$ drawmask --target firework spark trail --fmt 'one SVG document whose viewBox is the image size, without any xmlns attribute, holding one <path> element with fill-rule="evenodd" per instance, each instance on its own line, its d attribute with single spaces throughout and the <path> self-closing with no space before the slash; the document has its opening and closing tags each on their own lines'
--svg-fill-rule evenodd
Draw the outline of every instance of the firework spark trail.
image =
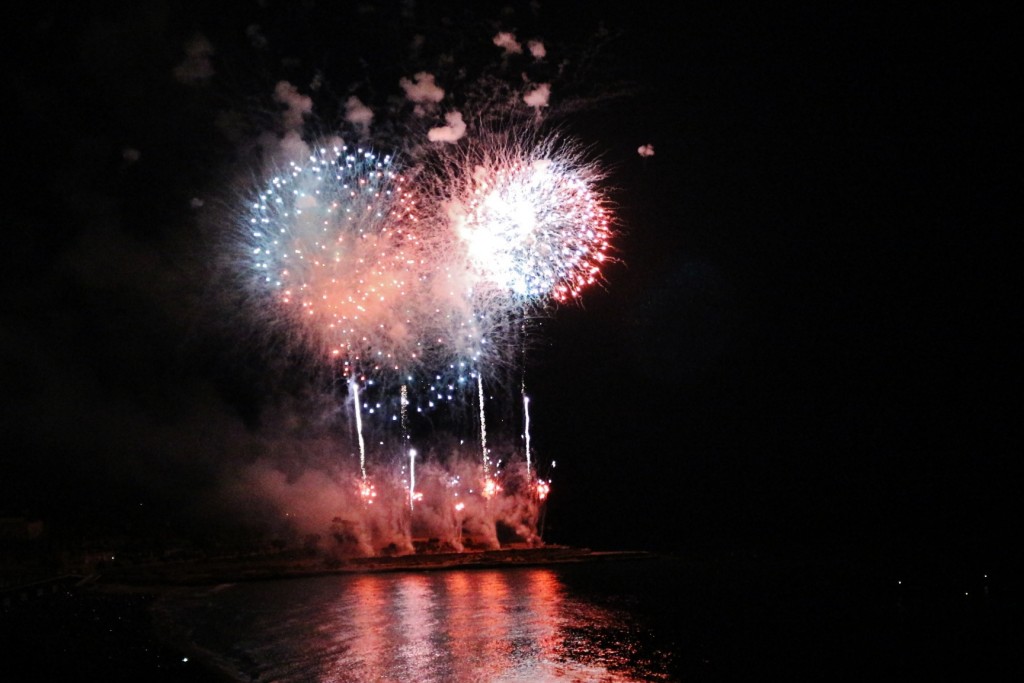
<svg viewBox="0 0 1024 683">
<path fill-rule="evenodd" d="M 530 443 L 530 430 L 529 397 L 525 395 L 525 387 L 523 387 L 524 391 L 523 397 L 524 419 L 525 454 L 527 474 L 528 480 L 532 479 Z"/>
<path fill-rule="evenodd" d="M 489 460 L 487 442 L 485 412 L 485 400 L 482 376 L 478 373 L 477 377 L 478 383 L 479 413 L 481 437 L 482 459 L 483 474 L 485 478 L 488 476 L 488 470 Z"/>
<path fill-rule="evenodd" d="M 359 393 L 358 382 L 354 376 L 349 379 L 349 389 L 353 398 L 355 419 L 360 457 L 360 470 L 364 484 L 367 478 L 365 451 L 365 445 L 362 428 L 362 419 L 361 415 L 362 411 Z"/>
<path fill-rule="evenodd" d="M 400 392 L 400 420 L 402 444 L 403 448 L 407 446 L 410 439 L 408 425 L 408 407 L 409 403 L 408 394 L 408 385 L 403 383 Z"/>
<path fill-rule="evenodd" d="M 409 449 L 408 457 L 409 455 L 409 504 L 410 510 L 414 510 L 414 503 L 416 498 L 415 485 L 415 458 L 417 454 L 416 449 Z"/>
</svg>

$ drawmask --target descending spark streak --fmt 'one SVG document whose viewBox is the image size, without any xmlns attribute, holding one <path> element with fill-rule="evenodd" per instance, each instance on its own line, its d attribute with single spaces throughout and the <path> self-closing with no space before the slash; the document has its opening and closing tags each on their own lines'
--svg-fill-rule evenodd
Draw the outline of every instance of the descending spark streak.
<svg viewBox="0 0 1024 683">
<path fill-rule="evenodd" d="M 528 481 L 532 479 L 530 445 L 530 426 L 529 403 L 529 398 L 524 392 L 523 397 L 525 429 L 525 455 Z"/>
<path fill-rule="evenodd" d="M 357 379 L 353 376 L 349 379 L 349 388 L 354 400 L 355 414 L 355 418 L 360 456 L 360 466 L 363 482 L 365 483 L 367 476 L 365 464 L 365 444 L 362 431 L 361 409 Z"/>
<path fill-rule="evenodd" d="M 403 383 L 400 390 L 400 416 L 401 438 L 401 447 L 406 448 L 410 442 L 410 438 L 408 426 L 408 407 L 409 403 L 408 394 L 408 386 Z M 410 495 L 412 495 L 412 484 L 410 484 Z"/>
<path fill-rule="evenodd" d="M 415 449 L 409 449 L 409 466 L 410 470 L 409 489 L 409 502 L 410 510 L 413 510 L 416 497 L 415 488 L 415 457 L 417 453 Z"/>
<path fill-rule="evenodd" d="M 402 435 L 402 440 L 403 446 L 409 441 L 408 424 L 407 417 L 409 401 L 408 398 L 408 388 L 406 384 L 401 385 L 400 404 L 401 425 Z"/>
<path fill-rule="evenodd" d="M 486 436 L 486 427 L 484 405 L 484 393 L 481 373 L 477 372 L 480 420 L 481 438 L 482 454 L 483 472 L 485 477 L 487 476 L 489 459 Z"/>
</svg>

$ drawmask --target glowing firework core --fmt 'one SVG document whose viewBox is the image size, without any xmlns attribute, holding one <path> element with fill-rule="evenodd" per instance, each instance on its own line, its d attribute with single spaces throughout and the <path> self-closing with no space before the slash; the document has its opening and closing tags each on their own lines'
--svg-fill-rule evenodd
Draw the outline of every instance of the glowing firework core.
<svg viewBox="0 0 1024 683">
<path fill-rule="evenodd" d="M 565 300 L 579 296 L 582 289 L 597 280 L 608 249 L 610 236 L 609 217 L 598 194 L 592 190 L 586 177 L 566 162 L 548 159 L 523 160 L 507 165 L 476 168 L 472 193 L 457 226 L 458 236 L 465 242 L 468 257 L 480 278 L 521 298 Z"/>
</svg>

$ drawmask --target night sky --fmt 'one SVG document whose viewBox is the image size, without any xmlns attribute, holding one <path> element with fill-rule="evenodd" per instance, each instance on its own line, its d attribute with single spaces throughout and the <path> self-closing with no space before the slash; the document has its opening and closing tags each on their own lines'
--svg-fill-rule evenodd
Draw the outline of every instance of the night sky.
<svg viewBox="0 0 1024 683">
<path fill-rule="evenodd" d="M 454 72 L 500 61 L 491 39 L 498 29 L 544 39 L 551 54 L 572 57 L 552 95 L 552 117 L 601 155 L 617 217 L 616 256 L 603 284 L 545 320 L 526 367 L 538 461 L 556 461 L 545 529 L 548 540 L 597 547 L 669 549 L 767 544 L 948 547 L 984 554 L 1011 554 L 1005 538 L 1016 526 L 1021 400 L 1017 337 L 1020 239 L 1009 218 L 1020 192 L 1019 111 L 1008 106 L 1021 68 L 1003 47 L 1006 18 L 987 8 L 896 10 L 843 2 L 803 8 L 677 3 L 671 13 L 634 3 L 522 4 L 505 13 L 468 3 L 357 3 L 342 11 L 323 3 L 134 2 L 32 7 L 19 27 L 6 68 L 8 193 L 2 259 L 0 514 L 102 524 L 138 517 L 203 521 L 196 503 L 238 456 L 231 447 L 265 427 L 275 391 L 295 393 L 304 379 L 266 364 L 261 343 L 242 333 L 215 282 L 210 218 L 235 196 L 255 140 L 275 131 L 274 84 L 286 80 L 312 97 L 315 124 L 330 129 L 350 93 L 375 103 L 402 96 L 397 81 L 450 50 Z M 422 63 L 408 57 L 410 38 L 425 35 Z M 189 62 L 187 49 L 201 35 L 212 49 Z"/>
</svg>

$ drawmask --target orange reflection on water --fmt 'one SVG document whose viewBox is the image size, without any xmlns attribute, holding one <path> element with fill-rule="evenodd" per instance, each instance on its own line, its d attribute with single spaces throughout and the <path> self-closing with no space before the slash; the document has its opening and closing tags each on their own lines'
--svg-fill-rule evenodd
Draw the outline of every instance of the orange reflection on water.
<svg viewBox="0 0 1024 683">
<path fill-rule="evenodd" d="M 512 678 L 518 680 L 541 680 L 536 677 L 549 669 L 548 659 L 554 657 L 559 648 L 559 615 L 563 587 L 555 573 L 545 569 L 513 570 L 484 570 L 473 572 L 451 572 L 444 577 L 448 601 L 447 644 L 456 654 L 452 659 L 452 680 L 492 680 Z"/>
<path fill-rule="evenodd" d="M 562 640 L 559 634 L 562 606 L 563 586 L 555 574 L 549 570 L 535 569 L 528 572 L 529 588 L 529 610 L 536 622 L 534 637 L 539 657 L 552 661 L 561 647 Z"/>
<path fill-rule="evenodd" d="M 475 628 L 473 633 L 463 634 L 461 640 L 468 641 L 467 646 L 472 647 L 483 655 L 485 663 L 491 668 L 495 662 L 500 662 L 508 655 L 507 637 L 510 626 L 508 613 L 509 591 L 506 573 L 499 570 L 483 570 L 472 575 L 475 585 L 475 591 L 481 598 L 475 610 Z"/>
<path fill-rule="evenodd" d="M 351 587 L 354 609 L 346 609 L 346 616 L 351 620 L 352 630 L 342 628 L 342 632 L 351 632 L 352 636 L 346 644 L 349 649 L 349 655 L 344 658 L 341 668 L 348 668 L 350 673 L 358 674 L 368 680 L 379 680 L 382 671 L 386 671 L 385 653 L 387 652 L 387 606 L 388 598 L 384 592 L 384 587 L 377 576 L 366 575 L 354 577 Z"/>
<path fill-rule="evenodd" d="M 577 651 L 591 646 L 586 639 L 591 627 L 604 624 L 610 615 L 566 601 L 566 588 L 556 572 L 545 568 L 522 568 L 507 570 L 469 570 L 353 576 L 341 589 L 334 604 L 329 605 L 329 628 L 334 634 L 338 655 L 321 670 L 318 681 L 392 681 L 441 682 L 630 680 L 605 669 L 607 653 Z"/>
<path fill-rule="evenodd" d="M 434 647 L 433 634 L 437 627 L 437 620 L 433 617 L 432 610 L 434 602 L 434 588 L 430 579 L 422 575 L 408 575 L 398 584 L 395 599 L 397 615 L 402 628 L 397 645 L 399 661 L 395 663 L 398 670 L 403 673 L 402 680 L 421 681 L 428 680 Z"/>
<path fill-rule="evenodd" d="M 355 577 L 347 595 L 340 599 L 349 603 L 349 609 L 340 611 L 339 617 L 351 619 L 351 624 L 339 624 L 339 631 L 355 633 L 353 637 L 343 643 L 347 648 L 347 654 L 332 673 L 330 680 L 396 680 L 423 681 L 431 679 L 430 670 L 436 647 L 434 636 L 438 620 L 433 614 L 435 582 L 425 575 L 409 574 L 398 577 L 367 575 Z"/>
<path fill-rule="evenodd" d="M 476 653 L 466 649 L 465 643 L 474 631 L 473 614 L 470 609 L 449 610 L 445 624 L 441 625 L 444 635 L 445 650 L 439 653 L 447 659 L 446 664 L 455 680 L 467 680 L 467 676 L 471 675 L 476 668 Z M 479 605 L 481 595 L 473 588 L 471 572 L 456 571 L 444 573 L 442 580 L 448 604 Z M 458 655 L 465 652 L 465 656 Z"/>
</svg>

